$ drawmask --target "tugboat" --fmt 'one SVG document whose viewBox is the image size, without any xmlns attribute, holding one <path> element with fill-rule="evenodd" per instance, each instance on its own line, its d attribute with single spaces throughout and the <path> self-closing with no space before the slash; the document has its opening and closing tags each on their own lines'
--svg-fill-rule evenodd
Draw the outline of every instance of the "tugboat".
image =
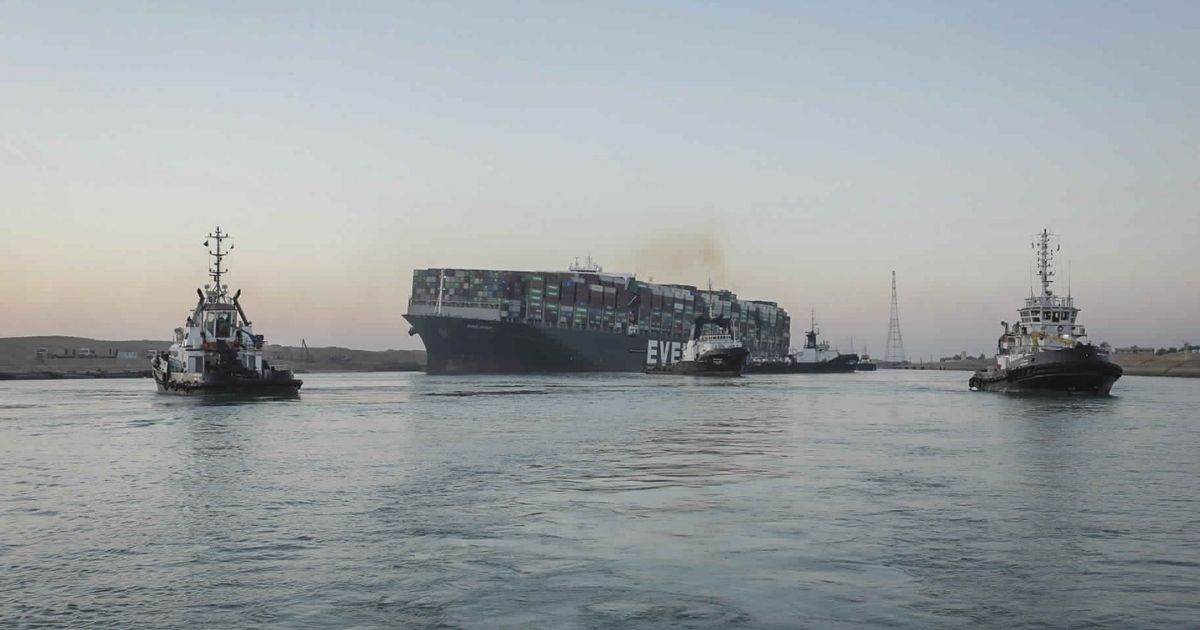
<svg viewBox="0 0 1200 630">
<path fill-rule="evenodd" d="M 231 296 L 228 292 L 228 285 L 222 283 L 222 262 L 233 246 L 223 251 L 222 242 L 231 238 L 218 227 L 203 244 L 216 243 L 209 253 L 214 261 L 208 272 L 214 282 L 197 291 L 199 299 L 184 326 L 175 329 L 173 342 L 169 349 L 156 355 L 151 362 L 152 373 L 159 392 L 178 394 L 225 393 L 254 394 L 296 394 L 302 385 L 291 370 L 279 369 L 269 365 L 263 354 L 264 337 L 253 333 L 252 325 L 239 302 L 240 290 Z"/>
<path fill-rule="evenodd" d="M 871 359 L 864 345 L 864 353 L 860 357 L 856 366 L 856 371 L 877 371 L 877 366 Z"/>
<path fill-rule="evenodd" d="M 812 316 L 811 327 L 805 334 L 805 344 L 802 349 L 791 354 L 782 360 L 767 360 L 752 362 L 747 368 L 747 373 L 775 373 L 850 373 L 855 372 L 859 363 L 858 354 L 842 354 L 830 349 L 828 342 L 818 340 L 819 330 L 816 325 L 814 312 Z"/>
<path fill-rule="evenodd" d="M 646 373 L 665 373 L 698 376 L 717 376 L 736 377 L 742 374 L 748 352 L 742 343 L 734 339 L 730 319 L 722 317 L 713 318 L 703 315 L 695 318 L 692 337 L 683 349 L 680 360 L 665 365 L 646 368 Z M 714 326 L 720 331 L 715 333 L 706 333 L 704 328 L 708 325 Z"/>
<path fill-rule="evenodd" d="M 1061 246 L 1051 247 L 1051 235 L 1045 228 L 1033 245 L 1037 255 L 1038 274 L 1041 282 L 1041 294 L 1026 298 L 1024 307 L 1019 309 L 1020 321 L 1011 325 L 1007 322 L 1001 322 L 1005 332 L 999 338 L 995 364 L 973 374 L 968 383 L 971 390 L 1008 392 L 1049 391 L 1108 395 L 1113 385 L 1123 374 L 1122 368 L 1110 360 L 1108 353 L 1087 340 L 1085 328 L 1076 322 L 1080 309 L 1075 307 L 1069 289 L 1066 297 L 1055 296 L 1050 287 L 1053 277 L 1052 260 Z"/>
</svg>

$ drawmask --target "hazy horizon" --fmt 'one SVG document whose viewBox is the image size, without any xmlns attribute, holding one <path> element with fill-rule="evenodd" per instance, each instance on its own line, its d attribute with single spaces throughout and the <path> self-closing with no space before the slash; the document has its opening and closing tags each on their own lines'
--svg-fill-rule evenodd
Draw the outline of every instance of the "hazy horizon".
<svg viewBox="0 0 1200 630">
<path fill-rule="evenodd" d="M 891 270 L 896 269 L 902 330 L 910 358 L 986 352 L 1029 291 L 1032 235 L 1044 227 L 1062 237 L 1060 293 L 1068 280 L 1092 339 L 1117 345 L 1172 346 L 1199 341 L 1200 229 L 1200 82 L 1194 81 L 1200 4 L 1103 5 L 1067 2 L 808 6 L 768 2 L 734 6 L 689 4 L 358 5 L 353 11 L 314 4 L 90 7 L 4 6 L 3 19 L 0 178 L 7 255 L 0 269 L 0 336 L 71 335 L 115 339 L 165 339 L 183 320 L 206 276 L 205 235 L 218 224 L 236 237 L 229 279 L 267 342 L 376 349 L 422 347 L 403 319 L 414 267 L 564 270 L 572 258 L 592 255 L 610 271 L 635 272 L 641 279 L 734 289 L 742 298 L 778 301 L 793 316 L 793 337 L 801 335 L 812 308 L 830 344 L 882 356 L 888 327 Z"/>
</svg>

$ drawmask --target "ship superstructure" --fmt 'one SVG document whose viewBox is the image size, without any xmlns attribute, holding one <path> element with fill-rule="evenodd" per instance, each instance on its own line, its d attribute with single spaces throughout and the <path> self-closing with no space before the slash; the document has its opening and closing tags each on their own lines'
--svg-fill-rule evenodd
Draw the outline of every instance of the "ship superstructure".
<svg viewBox="0 0 1200 630">
<path fill-rule="evenodd" d="M 433 373 L 608 371 L 641 372 L 649 366 L 669 365 L 681 360 L 697 316 L 728 319 L 731 334 L 741 341 L 750 353 L 765 356 L 783 356 L 790 343 L 790 317 L 774 302 L 740 300 L 731 291 L 699 289 L 691 285 L 644 283 L 631 274 L 606 272 L 589 258 L 586 264 L 572 264 L 567 271 L 525 271 L 433 268 L 414 270 L 412 294 L 405 317 L 411 324 L 410 334 L 420 335 L 427 351 L 427 371 Z M 717 334 L 716 327 L 709 323 L 704 333 Z"/>
<path fill-rule="evenodd" d="M 278 369 L 268 364 L 263 351 L 264 336 L 256 334 L 239 300 L 242 291 L 230 295 L 227 285 L 222 282 L 224 274 L 229 273 L 222 264 L 234 246 L 222 247 L 231 236 L 218 227 L 204 243 L 212 260 L 209 271 L 212 282 L 197 290 L 199 300 L 182 326 L 175 329 L 172 344 L 168 350 L 155 356 L 150 364 L 159 392 L 184 394 L 234 392 L 243 393 L 295 393 L 303 384 L 288 370 Z"/>
<path fill-rule="evenodd" d="M 1088 340 L 1085 327 L 1078 322 L 1079 311 L 1069 291 L 1066 297 L 1056 295 L 1051 288 L 1055 274 L 1053 263 L 1060 246 L 1054 244 L 1052 234 L 1044 229 L 1033 242 L 1037 263 L 1037 273 L 1040 280 L 1040 292 L 1031 294 L 1018 311 L 1019 320 L 1013 323 L 1001 322 L 1005 332 L 998 338 L 995 365 L 975 373 L 968 383 L 975 390 L 1003 391 L 1053 390 L 1107 394 L 1123 372 L 1122 368 L 1111 361 L 1108 353 Z"/>
</svg>

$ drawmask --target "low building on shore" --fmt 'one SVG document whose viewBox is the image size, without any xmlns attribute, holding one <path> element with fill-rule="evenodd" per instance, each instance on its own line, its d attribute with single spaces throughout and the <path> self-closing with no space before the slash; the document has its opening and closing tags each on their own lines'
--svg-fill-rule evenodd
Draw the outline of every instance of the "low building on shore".
<svg viewBox="0 0 1200 630">
<path fill-rule="evenodd" d="M 1113 354 L 1130 354 L 1134 355 L 1141 354 L 1145 354 L 1154 355 L 1156 351 L 1154 347 L 1142 347 L 1135 345 L 1122 348 L 1118 347 L 1113 349 Z"/>
</svg>

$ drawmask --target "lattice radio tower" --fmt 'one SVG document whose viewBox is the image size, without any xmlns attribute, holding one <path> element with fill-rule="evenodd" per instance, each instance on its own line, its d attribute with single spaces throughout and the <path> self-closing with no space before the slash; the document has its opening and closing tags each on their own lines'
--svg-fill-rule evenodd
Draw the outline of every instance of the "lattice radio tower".
<svg viewBox="0 0 1200 630">
<path fill-rule="evenodd" d="M 893 269 L 892 274 L 891 297 L 891 309 L 889 329 L 884 360 L 890 363 L 904 363 L 905 355 L 899 321 L 896 281 L 895 271 Z"/>
</svg>

